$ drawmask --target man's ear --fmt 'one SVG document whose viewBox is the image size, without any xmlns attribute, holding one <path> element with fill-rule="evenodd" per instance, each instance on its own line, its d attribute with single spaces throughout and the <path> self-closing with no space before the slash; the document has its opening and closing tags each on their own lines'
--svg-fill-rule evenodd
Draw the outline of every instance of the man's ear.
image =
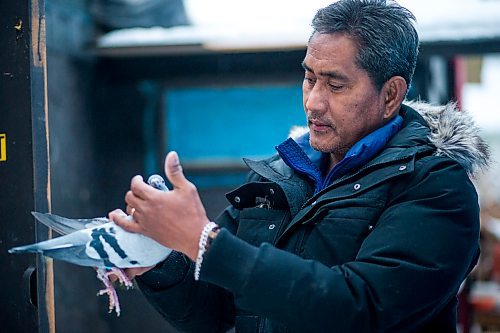
<svg viewBox="0 0 500 333">
<path fill-rule="evenodd" d="M 400 76 L 392 76 L 384 85 L 383 90 L 383 94 L 385 98 L 385 106 L 384 119 L 390 119 L 398 112 L 403 101 L 406 95 L 407 89 L 407 85 L 405 79 Z"/>
</svg>

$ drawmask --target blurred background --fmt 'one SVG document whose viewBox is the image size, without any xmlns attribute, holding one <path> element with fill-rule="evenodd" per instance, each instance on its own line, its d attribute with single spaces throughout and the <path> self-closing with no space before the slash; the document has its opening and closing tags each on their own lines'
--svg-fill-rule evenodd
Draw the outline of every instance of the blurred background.
<svg viewBox="0 0 500 333">
<path fill-rule="evenodd" d="M 332 2 L 321 0 L 296 1 L 274 0 L 45 0 L 47 44 L 47 72 L 52 198 L 52 212 L 69 218 L 103 216 L 115 208 L 125 208 L 124 197 L 133 175 L 163 174 L 163 158 L 170 149 L 178 151 L 186 174 L 198 187 L 210 218 L 214 218 L 227 205 L 224 193 L 244 182 L 246 170 L 241 158 L 259 158 L 274 154 L 274 146 L 284 140 L 292 126 L 305 124 L 302 107 L 301 85 L 303 72 L 300 64 L 305 54 L 306 43 L 311 31 L 310 22 L 316 10 Z M 492 148 L 494 163 L 488 172 L 474 180 L 479 192 L 482 209 L 482 252 L 480 264 L 462 288 L 458 327 L 460 332 L 500 332 L 500 244 L 500 127 L 500 106 L 495 98 L 500 91 L 500 0 L 403 0 L 399 2 L 415 13 L 422 44 L 418 65 L 408 98 L 425 100 L 437 104 L 455 101 L 475 118 Z M 94 296 L 101 286 L 92 269 L 54 262 L 56 332 L 175 332 L 145 300 L 139 291 L 118 291 L 123 306 L 121 318 L 107 312 L 107 298 Z M 28 213 L 25 223 L 33 223 Z"/>
</svg>

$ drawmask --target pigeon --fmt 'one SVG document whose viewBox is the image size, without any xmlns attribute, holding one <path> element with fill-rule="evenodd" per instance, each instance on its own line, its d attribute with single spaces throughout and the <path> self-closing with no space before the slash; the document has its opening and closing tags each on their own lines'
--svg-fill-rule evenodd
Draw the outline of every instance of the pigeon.
<svg viewBox="0 0 500 333">
<path fill-rule="evenodd" d="M 97 271 L 97 276 L 104 284 L 106 288 L 99 291 L 98 295 L 108 294 L 109 300 L 109 312 L 115 311 L 118 317 L 121 310 L 117 294 L 109 277 L 114 274 L 121 283 L 128 289 L 134 286 L 123 270 L 124 268 L 153 266 L 166 259 L 172 250 L 141 234 L 127 232 L 112 221 L 104 217 L 88 219 L 71 219 L 47 213 L 32 212 L 33 216 L 40 222 L 64 236 L 33 244 L 11 248 L 8 253 L 20 253 L 31 252 L 40 253 L 46 256 L 78 265 L 95 267 Z M 162 191 L 169 191 L 160 175 L 152 175 L 148 180 L 148 184 Z"/>
</svg>

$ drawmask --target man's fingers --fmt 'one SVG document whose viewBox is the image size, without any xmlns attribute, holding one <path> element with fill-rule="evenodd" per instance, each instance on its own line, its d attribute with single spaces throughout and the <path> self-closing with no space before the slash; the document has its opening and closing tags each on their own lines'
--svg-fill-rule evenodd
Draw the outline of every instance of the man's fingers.
<svg viewBox="0 0 500 333">
<path fill-rule="evenodd" d="M 120 216 L 126 216 L 127 214 L 120 209 L 116 209 L 108 213 L 108 219 L 113 221 L 115 217 Z"/>
<path fill-rule="evenodd" d="M 116 214 L 118 215 L 110 215 L 110 217 L 114 222 L 116 224 L 126 231 L 134 233 L 142 233 L 142 227 L 131 218 L 125 214 L 126 215 L 120 215 Z"/>
<path fill-rule="evenodd" d="M 126 269 L 125 272 L 127 276 L 129 279 L 133 279 L 134 277 L 139 276 L 152 269 L 155 266 L 151 266 L 149 267 L 135 267 Z"/>
<path fill-rule="evenodd" d="M 148 198 L 149 193 L 155 189 L 153 188 L 144 182 L 142 176 L 138 175 L 137 175 L 132 178 L 130 188 L 134 195 L 140 199 L 144 199 Z"/>
<path fill-rule="evenodd" d="M 131 216 L 132 218 L 135 213 L 136 209 L 137 208 L 132 207 L 131 205 L 127 205 L 126 209 L 127 215 Z"/>
<path fill-rule="evenodd" d="M 127 207 L 127 214 L 131 214 L 130 208 L 137 208 L 143 205 L 145 201 L 145 200 L 136 195 L 132 190 L 131 190 L 126 193 L 125 197 L 125 201 L 128 206 Z M 150 189 L 154 190 L 153 188 Z"/>
<path fill-rule="evenodd" d="M 185 185 L 190 185 L 190 183 L 185 177 L 183 173 L 182 167 L 179 161 L 178 154 L 174 151 L 172 151 L 167 154 L 165 161 L 165 173 L 168 179 L 175 188 L 182 188 L 187 186 Z"/>
</svg>

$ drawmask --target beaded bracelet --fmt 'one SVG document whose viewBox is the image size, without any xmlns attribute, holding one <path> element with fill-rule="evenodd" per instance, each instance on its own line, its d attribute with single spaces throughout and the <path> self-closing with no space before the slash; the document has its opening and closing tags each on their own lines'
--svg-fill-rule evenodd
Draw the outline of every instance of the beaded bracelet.
<svg viewBox="0 0 500 333">
<path fill-rule="evenodd" d="M 195 265 L 194 278 L 195 280 L 199 280 L 200 273 L 201 267 L 203 260 L 203 256 L 207 249 L 207 245 L 209 233 L 213 230 L 219 227 L 218 226 L 217 224 L 213 222 L 209 222 L 203 229 L 200 236 L 198 253 L 196 259 Z"/>
</svg>

